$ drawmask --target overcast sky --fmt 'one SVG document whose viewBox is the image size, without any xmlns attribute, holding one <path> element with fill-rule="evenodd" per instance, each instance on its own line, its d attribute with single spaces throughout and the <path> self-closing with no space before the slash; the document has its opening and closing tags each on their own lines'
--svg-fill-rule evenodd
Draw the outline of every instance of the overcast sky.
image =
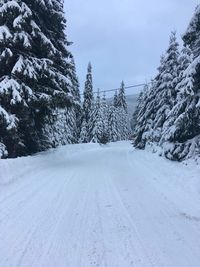
<svg viewBox="0 0 200 267">
<path fill-rule="evenodd" d="M 184 33 L 198 3 L 198 0 L 101 0 L 65 0 L 65 8 L 67 20 L 67 30 L 68 40 L 75 42 L 70 48 L 76 60 L 77 70 L 82 89 L 84 85 L 88 61 L 91 61 L 93 68 L 94 87 L 104 90 L 118 87 L 123 78 L 127 86 L 137 83 L 142 83 L 149 80 L 155 75 L 159 62 L 161 54 L 165 51 L 168 45 L 170 32 L 175 29 L 179 38 Z M 127 93 L 131 93 L 130 89 Z"/>
</svg>

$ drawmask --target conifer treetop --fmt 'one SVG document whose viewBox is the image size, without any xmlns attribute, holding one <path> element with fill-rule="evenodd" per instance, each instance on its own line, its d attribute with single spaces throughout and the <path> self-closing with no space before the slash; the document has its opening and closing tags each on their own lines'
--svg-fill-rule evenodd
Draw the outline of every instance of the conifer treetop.
<svg viewBox="0 0 200 267">
<path fill-rule="evenodd" d="M 90 62 L 88 65 L 86 79 L 84 93 L 84 97 L 83 108 L 84 116 L 86 120 L 87 124 L 89 122 L 92 108 L 93 103 L 94 99 L 93 92 L 93 87 L 92 70 L 92 66 Z"/>
<path fill-rule="evenodd" d="M 199 55 L 200 53 L 199 40 L 200 42 L 199 30 L 200 12 L 200 3 L 196 8 L 193 16 L 186 31 L 183 36 L 183 39 L 185 43 L 189 45 L 193 52 L 195 56 Z"/>
<path fill-rule="evenodd" d="M 127 111 L 127 105 L 125 91 L 125 84 L 123 80 L 121 83 L 121 85 L 119 90 L 118 99 L 118 107 L 123 108 L 126 113 Z"/>
</svg>

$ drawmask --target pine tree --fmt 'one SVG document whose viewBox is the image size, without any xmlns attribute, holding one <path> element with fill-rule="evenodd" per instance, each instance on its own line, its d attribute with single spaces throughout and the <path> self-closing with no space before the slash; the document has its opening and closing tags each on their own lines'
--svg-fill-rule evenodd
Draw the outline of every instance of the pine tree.
<svg viewBox="0 0 200 267">
<path fill-rule="evenodd" d="M 30 125 L 29 132 L 26 128 L 30 115 L 30 109 L 28 109 L 29 103 L 36 100 L 33 90 L 29 87 L 28 80 L 28 76 L 31 76 L 30 80 L 33 80 L 36 74 L 32 70 L 30 61 L 24 57 L 28 54 L 31 47 L 31 41 L 30 31 L 34 33 L 36 32 L 36 24 L 33 25 L 33 16 L 31 11 L 25 3 L 21 1 L 2 1 L 0 5 L 0 85 L 0 97 L 1 117 L 0 122 L 1 138 L 3 143 L 6 147 L 10 157 L 20 154 L 25 148 L 25 141 L 28 137 L 24 138 L 23 133 L 20 134 L 19 128 L 24 127 L 28 134 L 30 132 L 35 136 L 31 127 L 34 123 L 30 118 Z M 28 28 L 27 25 L 31 25 Z"/>
<path fill-rule="evenodd" d="M 181 52 L 179 60 L 179 76 L 177 77 L 178 83 L 176 87 L 177 95 L 176 103 L 172 110 L 171 110 L 165 123 L 165 128 L 162 135 L 161 144 L 162 144 L 165 156 L 171 159 L 175 158 L 175 153 L 173 157 L 173 153 L 177 148 L 177 141 L 181 141 L 182 137 L 181 137 L 184 133 L 183 127 L 186 122 L 189 130 L 192 125 L 189 125 L 192 120 L 188 121 L 189 117 L 183 120 L 183 113 L 184 115 L 186 110 L 187 104 L 187 97 L 192 94 L 192 90 L 193 84 L 192 76 L 188 76 L 187 68 L 189 67 L 193 60 L 192 52 L 189 47 L 185 46 L 184 47 Z M 176 155 L 176 156 L 178 160 L 178 156 Z"/>
<path fill-rule="evenodd" d="M 140 110 L 141 111 L 144 99 L 144 97 L 147 92 L 149 88 L 148 89 L 148 85 L 145 85 L 143 89 L 140 93 L 137 100 L 137 105 L 134 112 L 132 116 L 131 122 L 131 126 L 132 130 L 135 130 L 135 128 L 137 125 L 137 121 L 139 114 Z"/>
<path fill-rule="evenodd" d="M 0 158 L 8 157 L 7 156 L 7 152 L 6 148 L 4 144 L 0 142 Z"/>
<path fill-rule="evenodd" d="M 106 99 L 104 98 L 101 99 L 100 95 L 100 91 L 98 88 L 97 97 L 93 107 L 89 123 L 89 132 L 91 133 L 90 138 L 90 142 L 106 144 L 109 140 L 108 126 L 107 115 L 107 108 Z"/>
<path fill-rule="evenodd" d="M 193 156 L 196 154 L 200 154 L 200 125 L 199 121 L 200 115 L 200 91 L 199 87 L 200 81 L 200 36 L 199 38 L 200 30 L 200 4 L 196 9 L 195 13 L 185 34 L 183 37 L 184 43 L 184 48 L 182 52 L 182 62 L 183 70 L 180 76 L 179 83 L 177 86 L 178 94 L 177 103 L 173 109 L 171 113 L 171 119 L 169 119 L 168 125 L 170 126 L 165 133 L 164 138 L 165 142 L 163 144 L 164 153 L 167 158 L 175 160 L 182 160 Z"/>
<path fill-rule="evenodd" d="M 160 66 L 158 69 L 158 73 L 148 92 L 144 94 L 143 103 L 138 114 L 137 123 L 136 128 L 134 134 L 134 139 L 133 143 L 136 147 L 141 148 L 145 148 L 146 144 L 150 144 L 154 143 L 159 144 L 162 137 L 163 128 L 165 127 L 165 123 L 171 110 L 174 106 L 176 102 L 176 98 L 177 94 L 175 88 L 177 84 L 178 71 L 179 67 L 178 60 L 179 57 L 178 44 L 176 40 L 176 34 L 173 32 L 171 35 L 169 45 L 165 55 L 161 57 L 161 61 Z"/>
<path fill-rule="evenodd" d="M 99 142 L 99 139 L 100 131 L 102 131 L 103 125 L 102 126 L 102 121 L 100 121 L 101 117 L 100 115 L 101 111 L 101 104 L 100 91 L 98 88 L 96 100 L 93 107 L 92 112 L 90 116 L 89 127 L 89 132 L 91 133 L 90 140 L 90 141 L 96 143 L 94 142 Z"/>
<path fill-rule="evenodd" d="M 154 107 L 152 103 L 155 99 L 155 98 L 154 94 L 156 90 L 155 86 L 155 82 L 152 82 L 151 87 L 150 85 L 149 90 L 143 90 L 141 97 L 141 100 L 139 100 L 138 109 L 137 108 L 137 113 L 135 113 L 135 125 L 133 135 L 133 143 L 136 148 L 143 149 L 145 148 L 147 141 L 150 142 L 151 130 L 152 132 L 153 119 L 155 118 Z M 162 59 L 161 57 L 161 61 L 162 63 Z"/>
<path fill-rule="evenodd" d="M 117 90 L 116 90 L 114 95 L 113 104 L 116 109 L 118 106 L 118 94 Z"/>
<path fill-rule="evenodd" d="M 118 123 L 120 140 L 127 140 L 129 137 L 129 130 L 130 130 L 128 118 L 128 111 L 126 99 L 125 92 L 125 85 L 123 81 L 122 82 L 119 91 L 119 95 L 118 93 L 117 97 L 118 98 L 114 97 L 114 104 L 115 106 L 116 105 L 116 110 L 118 115 Z M 115 102 L 117 98 L 117 100 L 115 105 Z"/>
<path fill-rule="evenodd" d="M 125 93 L 125 85 L 123 81 L 122 81 L 119 91 L 119 93 L 117 99 L 117 107 L 122 108 L 127 114 L 127 105 Z"/>
<path fill-rule="evenodd" d="M 79 82 L 78 78 L 76 74 L 76 68 L 74 59 L 72 56 L 71 61 L 71 67 L 72 65 L 71 72 L 71 77 L 73 88 L 73 93 L 74 103 L 72 107 L 71 112 L 74 117 L 73 119 L 74 121 L 72 130 L 74 138 L 74 142 L 78 142 L 79 138 L 80 138 L 81 126 L 82 115 L 81 100 L 79 86 Z"/>
<path fill-rule="evenodd" d="M 182 86 L 183 88 L 182 83 L 184 79 L 185 74 L 186 75 L 185 71 L 192 62 L 194 57 L 192 51 L 189 47 L 189 46 L 184 44 L 184 45 L 181 51 L 180 56 L 178 60 L 178 74 L 176 84 L 177 84 L 176 89 L 177 93 L 180 93 Z M 188 87 L 186 85 L 186 91 Z M 177 100 L 178 101 L 179 101 L 178 97 Z"/>
<path fill-rule="evenodd" d="M 118 125 L 118 115 L 116 111 L 118 109 L 113 105 L 115 104 L 110 104 L 109 108 L 108 121 L 109 138 L 109 139 L 111 142 L 115 142 L 120 140 L 120 135 Z"/>
<path fill-rule="evenodd" d="M 94 99 L 93 92 L 93 86 L 92 71 L 92 67 L 90 62 L 88 65 L 88 70 L 86 78 L 84 93 L 84 97 L 83 108 L 84 117 L 87 123 L 89 122 L 91 115 L 92 108 Z"/>
<path fill-rule="evenodd" d="M 79 143 L 87 143 L 88 141 L 88 130 L 87 126 L 88 126 L 86 121 L 87 120 L 83 119 L 82 126 L 81 125 L 81 130 L 80 134 Z"/>
<path fill-rule="evenodd" d="M 179 76 L 178 69 L 179 65 L 178 63 L 179 53 L 178 48 L 179 46 L 176 39 L 176 33 L 172 32 L 168 49 L 167 49 L 163 67 L 165 67 L 164 68 L 160 74 L 158 81 L 157 97 L 156 98 L 157 101 L 156 106 L 156 116 L 154 122 L 154 131 L 157 130 L 159 136 L 156 137 L 157 140 L 161 138 L 161 134 L 162 128 L 164 124 L 169 113 L 173 107 L 175 103 L 176 99 L 176 92 L 175 88 L 177 84 L 177 77 Z"/>
<path fill-rule="evenodd" d="M 109 135 L 108 119 L 109 115 L 109 107 L 107 101 L 105 92 L 104 91 L 101 103 L 102 113 L 103 117 L 104 131 L 104 135 L 110 136 Z"/>
<path fill-rule="evenodd" d="M 1 110 L 5 110 L 0 115 L 1 142 L 7 147 L 9 157 L 36 152 L 47 148 L 53 146 L 55 140 L 51 140 L 50 136 L 44 134 L 45 128 L 56 121 L 53 118 L 54 111 L 59 108 L 64 109 L 74 104 L 72 80 L 70 76 L 70 71 L 72 67 L 70 60 L 71 54 L 66 48 L 70 43 L 66 40 L 65 29 L 66 22 L 64 17 L 62 0 L 42 1 L 19 0 L 11 1 L 3 0 L 0 4 L 0 104 Z"/>
<path fill-rule="evenodd" d="M 200 5 L 198 5 L 195 10 L 195 12 L 184 35 L 183 36 L 183 41 L 189 46 L 193 53 L 195 58 L 199 57 L 200 53 L 200 39 L 199 32 L 200 14 Z"/>
<path fill-rule="evenodd" d="M 84 98 L 82 112 L 83 113 L 82 116 L 81 121 L 82 119 L 81 130 L 81 134 L 82 136 L 82 132 L 84 132 L 84 138 L 81 137 L 80 140 L 84 139 L 84 142 L 90 142 L 92 138 L 93 116 L 92 118 L 92 115 L 94 107 L 94 101 L 93 88 L 92 69 L 91 63 L 89 63 L 88 66 L 86 78 L 84 93 Z M 87 133 L 85 133 L 84 131 L 87 130 Z M 83 128 L 84 126 L 84 130 Z"/>
</svg>

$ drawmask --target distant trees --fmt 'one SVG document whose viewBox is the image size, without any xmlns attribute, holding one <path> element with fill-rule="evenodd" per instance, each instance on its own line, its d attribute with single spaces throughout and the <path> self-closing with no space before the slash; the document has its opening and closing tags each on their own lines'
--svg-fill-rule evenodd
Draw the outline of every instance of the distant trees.
<svg viewBox="0 0 200 267">
<path fill-rule="evenodd" d="M 114 100 L 114 105 L 117 118 L 117 122 L 118 134 L 119 140 L 126 140 L 129 138 L 130 130 L 128 119 L 128 114 L 126 98 L 125 93 L 125 85 L 123 81 L 122 82 L 119 91 L 118 95 L 115 95 Z"/>
<path fill-rule="evenodd" d="M 160 151 L 161 154 L 172 160 L 182 160 L 200 154 L 200 77 L 200 4 L 196 9 L 195 13 L 186 32 L 183 37 L 183 47 L 180 53 L 174 32 L 171 36 L 169 47 L 162 58 L 158 73 L 149 89 L 144 91 L 140 96 L 138 106 L 134 115 L 135 127 L 133 142 L 134 146 L 142 149 L 149 145 L 155 150 Z"/>
<path fill-rule="evenodd" d="M 107 143 L 109 140 L 108 136 L 107 121 L 106 111 L 104 108 L 103 103 L 103 99 L 100 98 L 100 94 L 98 89 L 97 97 L 94 106 L 91 116 L 90 130 L 91 132 L 91 142 L 103 143 Z M 107 139 L 106 137 L 107 135 Z"/>
<path fill-rule="evenodd" d="M 93 85 L 92 70 L 92 66 L 90 62 L 88 65 L 88 66 L 86 79 L 84 93 L 83 110 L 84 114 L 83 114 L 86 121 L 88 123 L 91 117 L 91 112 L 93 108 L 94 99 L 93 90 Z"/>
<path fill-rule="evenodd" d="M 106 143 L 110 141 L 112 142 L 122 140 L 128 140 L 130 131 L 129 127 L 127 106 L 125 94 L 125 86 L 123 81 L 119 90 L 119 94 L 115 93 L 114 99 L 112 103 L 110 103 L 106 99 L 105 93 L 102 98 L 98 89 L 96 100 L 93 93 L 92 72 L 92 68 L 89 62 L 87 77 L 86 75 L 86 80 L 84 93 L 83 108 L 82 127 L 81 131 L 80 142 L 86 143 L 91 142 Z"/>
</svg>

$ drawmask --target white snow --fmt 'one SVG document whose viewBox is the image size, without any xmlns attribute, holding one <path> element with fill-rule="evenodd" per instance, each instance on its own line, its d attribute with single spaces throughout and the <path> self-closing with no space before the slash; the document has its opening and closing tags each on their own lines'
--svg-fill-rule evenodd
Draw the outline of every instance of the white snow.
<svg viewBox="0 0 200 267">
<path fill-rule="evenodd" d="M 8 160 L 0 160 L 0 267 L 7 267 L 48 267 L 88 267 L 92 266 L 123 267 L 139 266 L 172 267 L 200 267 L 200 167 L 193 162 L 188 165 L 172 162 L 146 151 L 134 150 L 129 142 L 120 142 L 101 146 L 93 144 L 70 145 L 42 153 L 35 156 Z"/>
<path fill-rule="evenodd" d="M 1 26 L 0 27 L 0 42 L 4 41 L 4 38 L 6 40 L 12 38 L 12 35 L 9 30 L 7 26 L 5 25 Z"/>
<path fill-rule="evenodd" d="M 4 120 L 7 126 L 7 130 L 10 130 L 15 128 L 16 126 L 16 124 L 18 120 L 15 115 L 11 114 L 10 114 L 4 109 L 0 106 L 0 117 L 1 115 Z M 2 147 L 5 145 L 1 144 L 1 151 L 3 151 Z M 2 153 L 0 153 L 0 160 L 2 156 Z M 1 182 L 1 178 L 0 180 Z"/>
<path fill-rule="evenodd" d="M 21 92 L 20 84 L 14 79 L 7 76 L 4 76 L 4 79 L 0 81 L 0 94 L 10 94 L 11 91 L 12 93 L 11 105 L 13 105 L 17 102 L 22 102 L 23 100 L 20 94 Z"/>
</svg>

